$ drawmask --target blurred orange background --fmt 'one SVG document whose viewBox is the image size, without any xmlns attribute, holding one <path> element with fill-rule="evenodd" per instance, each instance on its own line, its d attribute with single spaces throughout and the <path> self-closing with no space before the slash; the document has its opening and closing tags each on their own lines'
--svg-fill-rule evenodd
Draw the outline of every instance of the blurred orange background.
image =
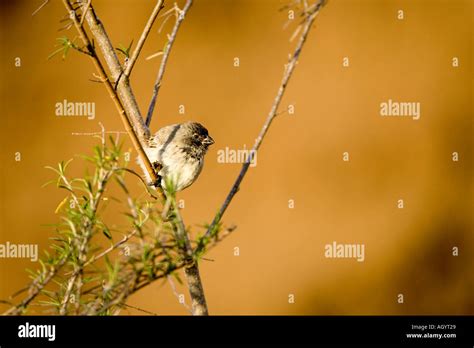
<svg viewBox="0 0 474 348">
<path fill-rule="evenodd" d="M 258 154 L 257 167 L 251 168 L 223 221 L 228 225 L 235 223 L 238 229 L 205 257 L 215 261 L 201 261 L 200 268 L 210 314 L 474 314 L 472 99 L 473 0 L 330 0 L 318 16 L 282 103 L 282 110 L 292 103 L 296 113 L 277 116 Z M 16 1 L 1 1 L 1 100 L 0 243 L 38 243 L 41 251 L 47 248 L 54 229 L 43 225 L 58 222 L 55 210 L 65 193 L 52 186 L 40 187 L 54 175 L 43 167 L 90 152 L 98 140 L 89 136 L 73 136 L 72 132 L 97 132 L 101 121 L 108 131 L 124 129 L 104 86 L 90 81 L 95 70 L 89 58 L 72 51 L 63 62 L 60 55 L 48 60 L 60 36 L 77 37 L 75 29 L 58 33 L 65 10 L 61 2 L 52 1 L 32 18 L 31 14 L 43 0 Z M 185 203 L 184 220 L 192 228 L 210 221 L 227 194 L 240 169 L 240 164 L 217 163 L 218 149 L 251 147 L 268 113 L 294 42 L 289 41 L 296 23 L 284 29 L 289 12 L 279 10 L 286 2 L 274 0 L 196 0 L 181 28 L 172 51 L 151 128 L 192 119 L 205 125 L 216 142 L 207 154 L 205 167 L 196 184 L 178 195 Z M 136 43 L 154 5 L 154 1 L 92 1 L 115 46 Z M 143 115 L 147 109 L 160 60 L 144 58 L 162 49 L 173 24 L 171 19 L 158 34 L 162 18 L 154 27 L 130 80 Z M 160 314 L 186 314 L 167 283 L 155 283 L 130 298 L 129 304 Z M 40 266 L 25 259 L 0 259 L 0 298 L 5 299 L 29 281 L 25 269 Z M 379 104 L 388 100 L 421 102 L 421 119 L 380 117 Z M 55 116 L 55 104 L 64 100 L 96 103 L 96 118 Z M 334 242 L 365 245 L 365 260 L 324 258 L 324 247 Z M 85 170 L 74 160 L 70 175 L 81 175 Z M 452 67 L 452 57 L 459 57 L 459 67 Z M 459 162 L 452 162 L 452 152 L 459 152 Z M 189 304 L 187 289 L 177 284 Z M 404 294 L 404 304 L 397 303 L 397 294 Z M 21 67 L 15 67 L 15 57 L 21 57 Z M 21 162 L 15 162 L 15 152 L 21 152 Z M 399 199 L 404 199 L 404 209 L 396 207 Z M 343 162 L 343 152 L 350 154 L 350 161 Z M 404 20 L 397 19 L 399 9 L 404 11 Z M 344 56 L 349 58 L 349 67 L 342 66 Z M 459 247 L 459 256 L 452 256 L 453 247 Z M 240 58 L 240 67 L 234 67 L 234 57 Z M 185 115 L 179 113 L 179 104 L 186 107 Z M 234 256 L 234 247 L 239 247 L 240 255 Z M 133 309 L 122 313 L 141 314 Z M 289 303 L 289 294 L 294 295 L 294 303 Z M 165 1 L 168 10 L 174 2 Z"/>
</svg>

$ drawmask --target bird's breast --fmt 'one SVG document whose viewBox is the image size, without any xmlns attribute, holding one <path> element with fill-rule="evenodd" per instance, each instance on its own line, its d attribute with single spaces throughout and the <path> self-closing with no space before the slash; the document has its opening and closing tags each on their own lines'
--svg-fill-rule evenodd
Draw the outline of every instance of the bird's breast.
<svg viewBox="0 0 474 348">
<path fill-rule="evenodd" d="M 176 187 L 177 192 L 178 191 L 182 190 L 191 185 L 198 177 L 202 169 L 203 163 L 203 159 L 197 159 L 186 155 L 186 153 L 175 148 L 174 151 L 163 151 L 160 160 L 164 167 L 160 170 L 159 175 L 172 180 Z"/>
</svg>

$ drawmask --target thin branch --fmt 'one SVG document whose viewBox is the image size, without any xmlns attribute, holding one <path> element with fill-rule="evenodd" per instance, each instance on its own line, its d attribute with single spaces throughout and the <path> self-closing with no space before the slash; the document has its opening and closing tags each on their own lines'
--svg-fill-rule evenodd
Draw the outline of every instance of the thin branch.
<svg viewBox="0 0 474 348">
<path fill-rule="evenodd" d="M 155 313 L 147 310 L 145 310 L 141 308 L 124 303 L 120 306 L 122 306 L 134 309 L 142 312 L 148 314 L 155 316 L 157 316 L 159 315 Z"/>
<path fill-rule="evenodd" d="M 32 14 L 32 16 L 34 16 L 45 6 L 49 3 L 49 0 L 45 0 Z"/>
<path fill-rule="evenodd" d="M 136 129 L 132 123 L 131 118 L 127 111 L 124 107 L 124 105 L 112 85 L 98 56 L 97 55 L 95 50 L 83 27 L 80 23 L 77 14 L 72 8 L 68 0 L 63 0 L 64 5 L 68 11 L 81 38 L 91 54 L 90 56 L 93 61 L 95 66 L 108 91 L 110 96 L 114 102 L 119 113 L 126 130 L 127 131 L 138 154 L 143 162 L 148 173 L 152 181 L 155 182 L 159 179 L 150 161 L 143 148 L 141 140 L 138 135 Z M 90 16 L 95 18 L 92 5 L 90 5 L 89 10 L 86 15 L 86 18 Z M 160 197 L 164 197 L 163 193 L 160 187 L 157 187 L 157 191 Z"/>
<path fill-rule="evenodd" d="M 166 68 L 170 52 L 176 39 L 177 34 L 182 22 L 183 21 L 193 2 L 193 0 L 187 0 L 185 5 L 183 9 L 181 10 L 178 9 L 179 14 L 178 15 L 173 29 L 169 37 L 169 39 L 164 51 L 156 80 L 154 85 L 153 92 L 151 100 L 147 114 L 146 122 L 146 126 L 149 127 L 155 107 L 156 101 L 158 94 Z"/>
<path fill-rule="evenodd" d="M 177 240 L 183 242 L 183 250 L 186 254 L 185 265 L 185 275 L 192 302 L 192 315 L 208 315 L 208 311 L 204 291 L 201 280 L 197 261 L 193 256 L 193 250 L 181 216 L 177 205 L 174 199 L 172 199 L 172 205 L 174 213 L 176 217 L 176 225 L 175 232 Z"/>
<path fill-rule="evenodd" d="M 133 230 L 132 232 L 126 235 L 119 241 L 108 248 L 97 254 L 93 256 L 86 262 L 85 261 L 84 267 L 85 267 L 93 263 L 104 256 L 115 250 L 125 243 L 137 233 L 137 230 Z"/>
<path fill-rule="evenodd" d="M 169 283 L 171 288 L 174 295 L 178 300 L 179 303 L 183 305 L 183 306 L 188 312 L 192 314 L 192 312 L 188 305 L 183 301 L 184 302 L 180 302 L 180 295 L 177 291 L 176 285 L 174 283 L 170 275 L 167 275 L 167 279 Z"/>
<path fill-rule="evenodd" d="M 124 171 L 129 173 L 137 177 L 143 185 L 148 194 L 149 194 L 150 198 L 155 199 L 155 200 L 159 198 L 155 196 L 154 196 L 150 189 L 148 184 L 145 181 L 142 176 L 141 176 L 136 172 L 135 171 L 128 168 L 118 168 L 115 170 L 120 171 Z"/>
<path fill-rule="evenodd" d="M 88 10 L 89 10 L 91 3 L 92 0 L 88 0 L 88 1 L 84 8 L 82 12 L 82 17 L 80 23 L 81 27 L 82 26 L 85 18 L 85 14 L 86 15 Z"/>
<path fill-rule="evenodd" d="M 78 268 L 78 271 L 73 273 L 72 277 L 69 278 L 67 287 L 62 301 L 61 306 L 59 313 L 61 315 L 65 315 L 67 310 L 67 308 L 73 289 L 75 283 L 80 272 L 81 268 Z"/>
<path fill-rule="evenodd" d="M 110 73 L 111 84 L 119 80 L 119 76 L 123 73 L 122 67 L 118 58 L 115 50 L 104 27 L 95 12 L 93 5 L 91 3 L 85 12 L 88 0 L 77 0 L 82 3 L 83 15 L 96 42 L 104 58 Z M 150 134 L 149 130 L 142 117 L 128 78 L 121 78 L 117 86 L 118 95 L 125 110 L 127 115 L 131 119 L 131 124 L 139 140 L 143 143 L 147 140 Z M 79 22 L 75 26 L 82 28 Z M 68 11 L 71 14 L 72 9 Z M 146 162 L 143 163 L 147 166 Z"/>
<path fill-rule="evenodd" d="M 132 289 L 131 294 L 132 294 L 146 287 L 151 284 L 155 281 L 167 277 L 170 273 L 164 272 L 166 273 L 161 273 L 157 274 L 152 277 L 147 277 Z M 224 232 L 219 234 L 219 239 L 216 239 L 213 243 L 208 246 L 206 250 L 208 251 L 214 248 L 219 243 L 227 237 L 231 235 L 236 228 L 236 226 L 232 226 L 227 228 Z M 187 266 L 185 261 L 181 261 L 173 267 L 173 271 L 177 271 Z M 87 291 L 83 292 L 87 294 L 91 292 L 101 286 L 97 285 L 91 288 Z"/>
<path fill-rule="evenodd" d="M 240 172 L 225 200 L 209 227 L 205 235 L 206 237 L 210 237 L 218 224 L 235 195 L 238 191 L 241 183 L 245 176 L 253 159 L 254 155 L 261 145 L 265 136 L 267 133 L 272 122 L 277 115 L 277 111 L 290 79 L 295 69 L 303 47 L 305 43 L 311 28 L 321 8 L 324 4 L 326 0 L 319 0 L 310 11 L 305 13 L 306 17 L 304 24 L 303 30 L 296 47 L 288 62 L 285 67 L 285 71 L 277 93 L 274 99 L 271 109 L 263 126 L 245 163 L 243 164 Z M 197 250 L 198 252 L 202 250 Z"/>
<path fill-rule="evenodd" d="M 123 74 L 124 76 L 129 77 L 133 68 L 142 49 L 149 33 L 159 13 L 164 6 L 164 0 L 158 0 L 148 21 L 139 40 L 135 49 L 126 66 L 125 70 Z"/>
</svg>

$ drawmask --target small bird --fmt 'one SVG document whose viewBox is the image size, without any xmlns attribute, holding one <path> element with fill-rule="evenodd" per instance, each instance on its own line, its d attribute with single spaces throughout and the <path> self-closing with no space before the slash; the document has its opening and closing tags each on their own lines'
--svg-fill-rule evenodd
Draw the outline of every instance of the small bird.
<svg viewBox="0 0 474 348">
<path fill-rule="evenodd" d="M 184 123 L 165 126 L 148 139 L 148 142 L 144 149 L 151 163 L 156 170 L 159 177 L 159 182 L 151 184 L 154 186 L 160 185 L 166 191 L 165 179 L 170 180 L 175 186 L 176 191 L 180 191 L 190 186 L 198 177 L 203 167 L 204 161 L 204 157 L 210 145 L 214 144 L 214 140 L 210 136 L 207 129 L 199 123 L 190 121 Z M 143 162 L 139 159 L 138 161 L 149 181 L 152 181 L 145 169 Z"/>
</svg>

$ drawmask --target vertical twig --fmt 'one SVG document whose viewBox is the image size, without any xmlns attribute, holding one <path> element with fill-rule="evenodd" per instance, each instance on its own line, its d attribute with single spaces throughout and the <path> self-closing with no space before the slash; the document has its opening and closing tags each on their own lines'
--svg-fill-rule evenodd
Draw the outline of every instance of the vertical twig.
<svg viewBox="0 0 474 348">
<path fill-rule="evenodd" d="M 238 192 L 240 185 L 248 170 L 255 153 L 259 149 L 268 130 L 272 122 L 277 115 L 277 111 L 287 86 L 296 66 L 303 47 L 305 43 L 311 28 L 321 8 L 324 4 L 326 0 L 320 0 L 309 10 L 305 10 L 305 17 L 304 26 L 297 45 L 293 53 L 290 57 L 289 61 L 285 66 L 285 71 L 281 82 L 266 120 L 262 128 L 246 161 L 242 166 L 241 170 L 225 200 L 209 227 L 204 237 L 210 237 L 218 224 L 236 193 Z M 201 252 L 199 246 L 197 252 Z"/>
<path fill-rule="evenodd" d="M 192 312 L 188 305 L 185 302 L 181 303 L 180 300 L 180 295 L 177 291 L 177 289 L 170 275 L 167 275 L 166 277 L 169 283 L 171 288 L 174 295 L 178 300 L 179 303 L 183 305 L 183 306 L 188 312 L 192 314 Z"/>
<path fill-rule="evenodd" d="M 198 266 L 196 260 L 193 260 L 191 264 L 185 266 L 185 269 L 184 269 L 190 294 L 192 301 L 192 311 L 193 315 L 198 316 L 207 316 L 208 312 L 206 300 L 204 295 L 204 291 L 201 280 Z"/>
<path fill-rule="evenodd" d="M 198 266 L 197 261 L 193 254 L 193 250 L 177 205 L 174 199 L 170 198 L 173 202 L 171 203 L 176 219 L 176 227 L 175 234 L 177 240 L 182 242 L 183 246 L 182 248 L 185 254 L 185 275 L 192 302 L 192 315 L 208 315 L 207 305 Z"/>
<path fill-rule="evenodd" d="M 182 250 L 186 253 L 185 272 L 186 279 L 192 302 L 192 311 L 193 315 L 208 315 L 208 311 L 201 279 L 197 262 L 193 256 L 193 250 L 188 237 L 182 218 L 173 198 L 172 203 L 176 217 L 176 228 L 175 233 L 176 239 L 182 241 L 184 245 Z M 165 48 L 155 84 L 151 101 L 146 120 L 147 128 L 150 124 L 156 101 L 171 50 L 176 39 L 178 31 L 183 21 L 193 2 L 192 0 L 187 0 L 183 9 L 178 11 L 178 16 Z M 168 204 L 171 198 L 168 198 L 163 214 L 167 211 Z"/>
<path fill-rule="evenodd" d="M 149 128 L 151 121 L 155 106 L 158 93 L 160 89 L 163 77 L 165 72 L 168 59 L 172 48 L 177 36 L 177 34 L 182 22 L 183 21 L 193 2 L 193 0 L 187 0 L 184 9 L 180 10 L 171 34 L 169 35 L 169 39 L 164 51 L 163 54 L 158 73 L 154 86 L 151 101 L 148 110 L 146 120 L 146 124 Z"/>
<path fill-rule="evenodd" d="M 158 0 L 149 19 L 138 42 L 136 47 L 126 66 L 125 70 L 123 74 L 124 76 L 129 77 L 133 68 L 142 49 L 148 35 L 159 13 L 164 6 L 164 0 Z"/>
</svg>

